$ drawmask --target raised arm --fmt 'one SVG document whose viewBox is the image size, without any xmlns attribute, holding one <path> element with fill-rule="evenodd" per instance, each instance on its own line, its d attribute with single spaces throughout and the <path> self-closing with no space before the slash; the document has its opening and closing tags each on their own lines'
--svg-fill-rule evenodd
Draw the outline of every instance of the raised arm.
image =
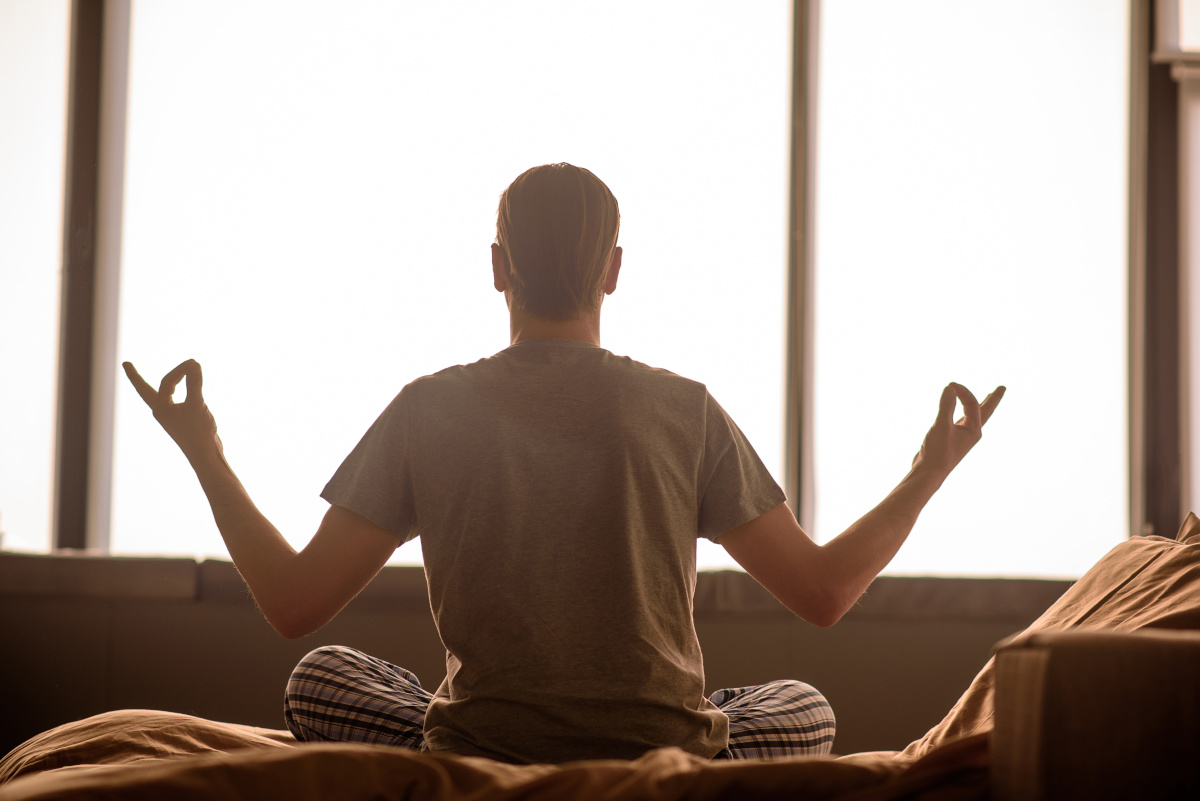
<svg viewBox="0 0 1200 801">
<path fill-rule="evenodd" d="M 190 359 L 165 375 L 157 391 L 142 378 L 130 362 L 122 365 L 131 383 L 190 462 L 209 501 L 217 525 L 234 562 L 267 620 L 283 637 L 294 638 L 313 632 L 333 618 L 378 572 L 399 543 L 395 536 L 364 518 L 339 506 L 331 506 L 310 543 L 298 554 L 256 506 L 225 459 L 215 421 L 203 400 L 201 366 Z M 180 381 L 186 379 L 186 399 L 179 404 L 172 397 Z"/>
<path fill-rule="evenodd" d="M 819 626 L 830 626 L 838 621 L 890 561 L 910 533 L 919 514 L 948 475 L 980 438 L 985 424 L 1004 395 L 1004 386 L 997 389 L 980 404 L 964 386 L 950 383 L 942 392 L 937 419 L 925 438 L 907 477 L 879 504 L 831 542 L 819 547 L 806 535 L 785 503 L 753 520 L 722 535 L 719 541 L 740 565 L 795 614 Z M 963 403 L 964 415 L 957 423 L 952 419 L 957 400 Z"/>
</svg>

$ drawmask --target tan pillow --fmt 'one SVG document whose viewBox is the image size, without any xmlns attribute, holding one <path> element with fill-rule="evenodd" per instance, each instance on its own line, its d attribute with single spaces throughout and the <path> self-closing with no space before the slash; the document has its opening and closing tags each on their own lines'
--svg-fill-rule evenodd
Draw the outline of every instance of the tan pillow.
<svg viewBox="0 0 1200 801">
<path fill-rule="evenodd" d="M 0 759 L 0 785 L 23 775 L 82 765 L 124 765 L 173 757 L 227 752 L 244 748 L 282 747 L 295 746 L 295 740 L 288 732 L 265 729 L 238 724 L 221 723 L 178 713 L 137 709 L 108 712 L 60 726 L 31 738 Z"/>
<path fill-rule="evenodd" d="M 1145 628 L 1200 629 L 1200 519 L 1190 513 L 1175 539 L 1156 537 L 1137 537 L 1117 545 L 1024 632 L 1100 629 L 1129 632 Z M 948 741 L 993 729 L 994 660 L 990 659 L 947 716 L 923 737 L 909 745 L 898 758 L 917 759 Z"/>
<path fill-rule="evenodd" d="M 1200 631 L 1148 629 L 1132 632 L 1078 630 L 1034 633 L 1009 641 L 996 654 L 996 724 L 990 736 L 992 798 L 1025 801 L 1083 799 L 1200 799 L 1200 761 L 1195 757 L 1200 746 Z"/>
</svg>

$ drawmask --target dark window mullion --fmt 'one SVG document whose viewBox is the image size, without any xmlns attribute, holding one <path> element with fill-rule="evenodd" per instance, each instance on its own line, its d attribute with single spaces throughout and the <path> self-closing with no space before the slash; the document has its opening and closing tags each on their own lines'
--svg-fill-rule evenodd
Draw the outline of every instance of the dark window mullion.
<svg viewBox="0 0 1200 801">
<path fill-rule="evenodd" d="M 787 336 L 785 382 L 785 489 L 792 508 L 802 526 L 811 534 L 814 515 L 814 501 L 812 469 L 813 323 L 812 271 L 814 223 L 816 102 L 819 8 L 819 0 L 793 0 L 791 126 L 787 261 Z"/>
<path fill-rule="evenodd" d="M 1151 64 L 1148 69 L 1146 91 L 1145 205 L 1144 278 L 1143 407 L 1143 463 L 1142 486 L 1144 510 L 1143 530 L 1132 533 L 1173 536 L 1181 523 L 1182 463 L 1183 432 L 1181 421 L 1179 273 L 1180 269 L 1178 99 L 1178 86 L 1171 75 L 1170 64 Z M 1146 32 L 1151 38 L 1148 49 L 1153 52 L 1154 20 Z M 1156 12 L 1155 4 L 1150 5 L 1150 15 Z"/>
<path fill-rule="evenodd" d="M 87 516 L 93 363 L 93 333 L 95 310 L 96 257 L 104 0 L 75 0 L 72 4 L 68 87 L 60 322 L 58 407 L 57 416 L 53 536 L 55 548 L 83 548 L 87 546 Z"/>
</svg>

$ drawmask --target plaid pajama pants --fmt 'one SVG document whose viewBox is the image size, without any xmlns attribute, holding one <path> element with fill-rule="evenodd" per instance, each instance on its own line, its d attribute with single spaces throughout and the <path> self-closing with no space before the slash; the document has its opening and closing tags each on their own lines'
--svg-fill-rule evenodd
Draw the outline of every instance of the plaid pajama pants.
<svg viewBox="0 0 1200 801">
<path fill-rule="evenodd" d="M 292 672 L 285 695 L 285 721 L 292 734 L 300 741 L 345 741 L 392 745 L 422 750 L 424 746 L 423 727 L 426 709 L 432 697 L 411 672 L 351 648 L 327 645 L 308 654 Z M 831 752 L 836 722 L 830 705 L 821 693 L 803 682 L 786 680 L 751 687 L 718 690 L 709 697 L 729 718 L 729 746 L 716 756 L 720 759 L 754 759 L 825 755 Z"/>
</svg>

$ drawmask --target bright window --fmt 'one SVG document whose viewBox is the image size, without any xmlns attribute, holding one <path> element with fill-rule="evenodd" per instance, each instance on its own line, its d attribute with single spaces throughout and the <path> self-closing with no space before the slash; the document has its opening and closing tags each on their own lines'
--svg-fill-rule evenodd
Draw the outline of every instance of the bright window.
<svg viewBox="0 0 1200 801">
<path fill-rule="evenodd" d="M 474 361 L 508 345 L 504 301 L 491 287 L 489 253 L 498 194 L 522 171 L 541 162 L 568 161 L 589 168 L 609 184 L 621 203 L 624 264 L 620 289 L 604 306 L 605 347 L 706 382 L 779 476 L 782 457 L 783 351 L 791 2 L 674 2 L 331 3 L 184 0 L 134 4 L 120 351 L 154 381 L 183 358 L 198 358 L 229 459 L 261 508 L 296 546 L 308 539 L 327 506 L 317 496 L 330 475 L 395 393 L 408 381 L 451 364 Z M 115 552 L 225 553 L 191 469 L 123 380 L 118 392 L 112 545 Z M 702 544 L 701 564 L 729 563 L 721 549 Z M 420 559 L 414 543 L 399 558 Z"/>
<path fill-rule="evenodd" d="M 394 393 L 414 376 L 490 354 L 507 343 L 503 302 L 490 288 L 487 254 L 498 193 L 529 165 L 564 159 L 594 169 L 622 200 L 626 261 L 621 290 L 605 307 L 605 345 L 614 351 L 706 381 L 778 476 L 781 472 L 790 2 L 561 4 L 357 3 L 331 12 L 327 3 L 180 2 L 134 4 L 120 352 L 154 379 L 185 357 L 200 358 L 230 458 L 260 505 L 299 546 L 325 509 L 316 494 L 341 459 Z M 899 4 L 878 0 L 840 0 L 822 5 L 817 180 L 816 537 L 825 541 L 885 495 L 907 468 L 949 379 L 983 392 L 1003 381 L 1011 390 L 981 445 L 936 498 L 890 571 L 904 573 L 1076 575 L 1127 533 L 1125 224 L 1127 4 L 1118 0 L 1025 0 L 992 9 L 943 0 Z M 49 540 L 68 3 L 14 0 L 0 6 L 0 113 L 23 124 L 0 127 L 0 367 L 23 381 L 0 401 L 0 521 L 7 547 L 43 549 Z M 225 553 L 187 464 L 120 379 L 112 541 L 114 552 Z M 728 564 L 721 549 L 701 547 L 701 564 Z"/>
<path fill-rule="evenodd" d="M 5 376 L 4 391 L 0 393 L 0 528 L 5 548 L 43 551 L 49 547 L 54 455 L 63 169 L 68 28 L 68 2 L 44 0 L 9 0 L 0 3 L 0 142 L 0 375 Z"/>
<path fill-rule="evenodd" d="M 982 395 L 1003 382 L 1010 390 L 980 444 L 936 496 L 889 572 L 981 575 L 1079 575 L 1127 534 L 1126 189 L 1127 3 L 1122 0 L 1025 0 L 997 5 L 941 1 L 839 0 L 822 4 L 818 133 L 816 351 L 816 533 L 820 540 L 831 538 L 884 496 L 904 474 L 934 416 L 941 387 L 953 379 Z"/>
</svg>

